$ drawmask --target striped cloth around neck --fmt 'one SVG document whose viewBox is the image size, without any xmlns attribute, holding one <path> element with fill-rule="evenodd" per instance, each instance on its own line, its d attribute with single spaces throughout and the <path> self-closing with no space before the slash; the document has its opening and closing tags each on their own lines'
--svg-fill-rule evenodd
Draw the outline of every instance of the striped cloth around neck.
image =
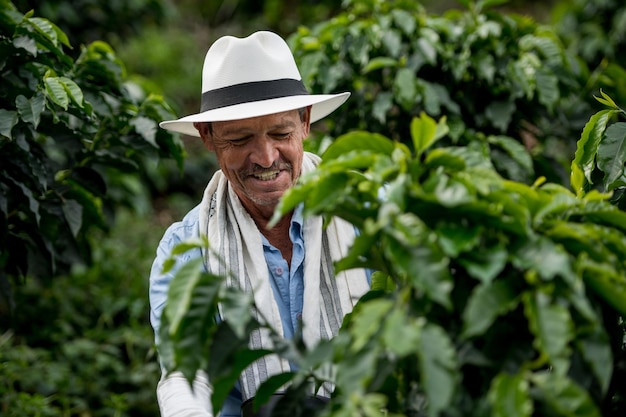
<svg viewBox="0 0 626 417">
<path fill-rule="evenodd" d="M 243 206 L 221 171 L 217 171 L 205 190 L 200 209 L 200 233 L 207 236 L 212 251 L 204 251 L 205 267 L 212 273 L 227 277 L 227 285 L 240 288 L 252 293 L 258 312 L 277 333 L 283 335 L 282 322 L 269 280 L 269 273 L 264 255 L 261 234 L 256 225 Z M 355 269 L 342 272 L 335 276 L 333 262 L 345 257 L 355 237 L 354 225 L 338 218 L 333 219 L 325 229 L 320 216 L 314 216 L 304 219 L 303 233 L 305 249 L 304 274 L 304 302 L 302 315 L 303 327 L 302 332 L 304 342 L 310 349 L 321 340 L 336 336 L 345 314 L 350 312 L 357 301 L 369 288 L 366 274 L 363 269 Z M 274 355 L 268 355 L 251 364 L 242 374 L 240 381 L 244 401 L 254 396 L 259 385 L 271 376 L 291 370 L 289 362 Z M 253 349 L 271 349 L 272 345 L 267 330 L 255 330 L 250 336 L 249 346 Z M 314 169 L 320 161 L 318 156 L 305 151 L 302 170 L 304 174 Z M 329 397 L 333 387 L 326 383 L 316 394 Z M 221 317 L 225 320 L 238 318 Z"/>
</svg>

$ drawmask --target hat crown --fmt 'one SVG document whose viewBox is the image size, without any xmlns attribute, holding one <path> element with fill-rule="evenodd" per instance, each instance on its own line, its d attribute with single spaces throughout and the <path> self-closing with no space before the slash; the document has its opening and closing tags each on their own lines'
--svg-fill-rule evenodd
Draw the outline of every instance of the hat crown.
<svg viewBox="0 0 626 417">
<path fill-rule="evenodd" d="M 290 48 L 286 42 L 277 34 L 267 31 L 261 31 L 244 38 L 239 38 L 232 36 L 225 36 L 217 40 L 207 52 L 203 66 L 202 93 L 235 85 L 253 82 L 283 79 L 302 80 Z"/>
</svg>

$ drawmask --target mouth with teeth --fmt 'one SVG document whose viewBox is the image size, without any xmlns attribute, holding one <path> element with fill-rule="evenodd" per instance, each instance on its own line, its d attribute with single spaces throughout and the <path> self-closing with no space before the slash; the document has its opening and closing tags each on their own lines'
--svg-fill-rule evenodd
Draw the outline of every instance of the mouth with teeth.
<svg viewBox="0 0 626 417">
<path fill-rule="evenodd" d="M 269 181 L 274 179 L 280 174 L 280 170 L 276 169 L 275 170 L 271 170 L 260 172 L 254 173 L 253 176 L 255 178 L 262 181 Z"/>
</svg>

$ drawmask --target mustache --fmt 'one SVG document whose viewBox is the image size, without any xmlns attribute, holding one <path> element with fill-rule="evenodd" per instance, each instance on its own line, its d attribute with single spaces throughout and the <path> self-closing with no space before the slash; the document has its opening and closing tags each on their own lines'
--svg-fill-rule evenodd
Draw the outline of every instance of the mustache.
<svg viewBox="0 0 626 417">
<path fill-rule="evenodd" d="M 291 163 L 285 162 L 275 162 L 269 167 L 264 167 L 257 164 L 254 164 L 250 167 L 246 169 L 241 171 L 241 175 L 243 176 L 258 175 L 273 171 L 280 170 L 287 170 L 291 171 L 292 167 Z"/>
</svg>

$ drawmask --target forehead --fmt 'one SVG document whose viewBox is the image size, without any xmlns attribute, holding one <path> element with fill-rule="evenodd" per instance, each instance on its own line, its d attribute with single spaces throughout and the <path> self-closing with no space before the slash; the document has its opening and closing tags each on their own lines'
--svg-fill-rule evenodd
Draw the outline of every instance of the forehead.
<svg viewBox="0 0 626 417">
<path fill-rule="evenodd" d="M 294 127 L 300 119 L 299 114 L 297 110 L 289 110 L 291 111 L 277 113 L 250 118 L 240 119 L 228 121 L 212 122 L 213 131 L 223 135 L 228 133 L 252 130 L 267 129 L 285 127 Z"/>
</svg>

